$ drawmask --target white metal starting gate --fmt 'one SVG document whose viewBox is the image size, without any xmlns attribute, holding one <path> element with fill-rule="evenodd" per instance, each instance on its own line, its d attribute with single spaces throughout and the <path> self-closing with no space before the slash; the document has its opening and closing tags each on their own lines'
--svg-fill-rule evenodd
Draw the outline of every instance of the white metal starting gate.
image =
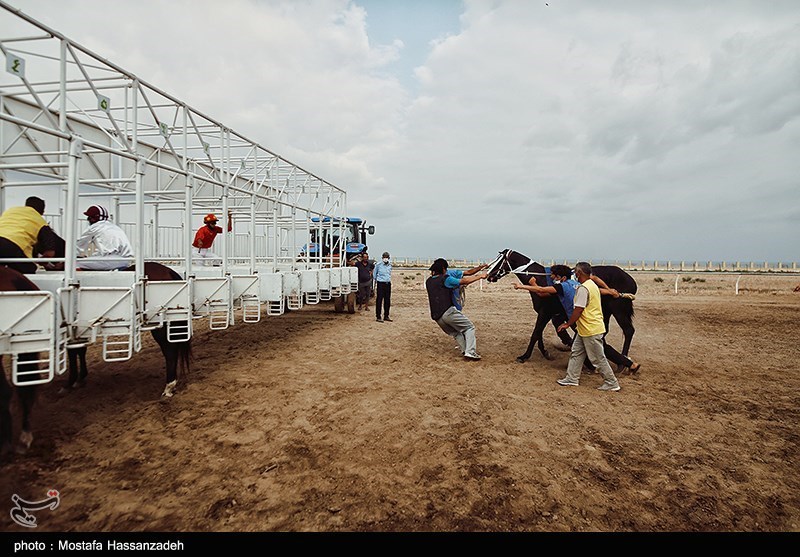
<svg viewBox="0 0 800 557">
<path fill-rule="evenodd" d="M 190 340 L 195 319 L 206 319 L 211 330 L 223 330 L 237 322 L 260 323 L 263 305 L 269 317 L 347 295 L 357 290 L 357 271 L 324 254 L 344 251 L 347 205 L 345 191 L 247 138 L 0 0 L 0 49 L 5 59 L 5 71 L 0 73 L 0 210 L 5 211 L 13 198 L 35 195 L 46 200 L 51 227 L 64 238 L 67 248 L 64 256 L 38 262 L 63 263 L 63 271 L 46 271 L 41 267 L 31 278 L 40 291 L 0 292 L 0 354 L 11 354 L 14 383 L 41 384 L 66 371 L 66 346 L 100 342 L 105 361 L 127 360 L 141 349 L 143 332 L 165 326 L 170 343 Z M 119 265 L 134 265 L 133 271 L 83 271 L 75 246 L 84 223 L 84 210 L 96 203 L 107 208 L 112 221 L 124 228 L 132 243 L 134 256 Z M 223 229 L 214 242 L 215 258 L 203 258 L 193 251 L 192 241 L 207 212 L 216 214 Z M 145 262 L 159 262 L 177 272 L 177 280 L 152 280 L 145 274 Z M 303 249 L 312 234 L 340 244 L 320 246 L 313 254 Z"/>
</svg>

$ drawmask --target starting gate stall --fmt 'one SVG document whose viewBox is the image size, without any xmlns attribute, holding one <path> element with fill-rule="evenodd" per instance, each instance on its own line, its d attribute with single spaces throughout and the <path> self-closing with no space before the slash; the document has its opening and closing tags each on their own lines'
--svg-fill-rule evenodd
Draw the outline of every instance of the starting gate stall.
<svg viewBox="0 0 800 557">
<path fill-rule="evenodd" d="M 266 272 L 259 274 L 259 280 L 260 284 L 259 291 L 260 299 L 267 303 L 267 315 L 281 315 L 285 312 L 286 302 L 283 285 L 284 273 L 274 273 Z"/>
<path fill-rule="evenodd" d="M 304 297 L 305 303 L 310 304 L 317 304 L 320 300 L 320 293 L 319 280 L 320 270 L 304 270 L 300 271 L 300 288 L 301 292 Z"/>
<path fill-rule="evenodd" d="M 261 301 L 259 297 L 259 278 L 258 274 L 246 275 L 231 275 L 231 308 L 241 310 L 241 315 L 243 323 L 256 323 L 260 321 L 261 315 Z M 234 318 L 235 312 L 231 312 L 231 324 L 234 324 Z"/>
<path fill-rule="evenodd" d="M 298 310 L 302 308 L 303 302 L 303 296 L 301 290 L 301 275 L 299 271 L 287 271 L 283 273 L 284 280 L 283 283 L 283 295 L 286 300 L 286 307 L 291 310 Z"/>
<path fill-rule="evenodd" d="M 78 274 L 77 279 L 75 314 L 67 320 L 74 327 L 72 335 L 74 339 L 87 339 L 91 343 L 95 342 L 99 335 L 102 339 L 102 352 L 104 361 L 126 361 L 141 349 L 141 324 L 138 318 L 137 290 L 141 289 L 141 282 L 137 282 L 134 271 L 85 271 Z"/>
<path fill-rule="evenodd" d="M 41 383 L 66 369 L 66 347 L 101 341 L 104 360 L 126 360 L 141 349 L 141 332 L 165 326 L 170 343 L 191 339 L 195 319 L 206 319 L 211 330 L 224 330 L 239 320 L 245 324 L 260 322 L 263 303 L 269 316 L 347 294 L 358 287 L 352 269 L 318 252 L 299 255 L 313 228 L 318 238 L 340 238 L 339 245 L 326 245 L 329 254 L 343 248 L 347 192 L 247 138 L 0 0 L 0 48 L 6 60 L 6 71 L 0 75 L 0 211 L 32 194 L 43 198 L 58 213 L 46 213 L 53 228 L 64 238 L 67 248 L 64 256 L 39 262 L 63 263 L 63 272 L 39 271 L 31 277 L 42 291 L 0 294 L 0 353 L 14 356 L 14 379 L 18 380 L 17 354 L 37 351 L 44 353 Z M 81 271 L 76 245 L 88 205 L 102 204 L 131 240 L 134 256 L 119 266 L 134 264 L 133 271 Z M 216 214 L 223 229 L 213 244 L 214 258 L 203 259 L 191 248 L 195 233 L 207 213 Z M 181 280 L 152 280 L 145 274 L 145 262 L 159 262 L 173 269 Z"/>
<path fill-rule="evenodd" d="M 0 354 L 11 354 L 11 378 L 14 385 L 35 385 L 51 381 L 55 373 L 62 374 L 66 371 L 65 332 L 59 325 L 56 297 L 49 291 L 27 291 L 23 292 L 0 292 L 0 302 L 2 309 L 0 313 Z M 20 370 L 19 354 L 39 353 L 39 359 L 25 361 L 26 364 L 36 366 L 31 370 Z"/>
<path fill-rule="evenodd" d="M 231 321 L 232 308 L 231 299 L 231 279 L 229 275 L 225 277 L 195 277 L 191 279 L 193 318 L 208 318 L 210 330 L 227 329 Z"/>
<path fill-rule="evenodd" d="M 321 301 L 327 301 L 331 300 L 331 269 L 327 269 L 323 268 L 318 270 L 318 277 L 319 299 Z"/>
</svg>

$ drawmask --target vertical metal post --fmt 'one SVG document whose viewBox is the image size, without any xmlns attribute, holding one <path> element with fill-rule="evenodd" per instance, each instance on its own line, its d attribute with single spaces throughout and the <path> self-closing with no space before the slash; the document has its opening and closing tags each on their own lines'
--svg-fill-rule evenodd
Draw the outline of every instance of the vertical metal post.
<svg viewBox="0 0 800 557">
<path fill-rule="evenodd" d="M 291 252 L 292 270 L 296 270 L 296 265 L 295 261 L 296 259 L 295 254 L 298 253 L 297 247 L 296 234 L 296 206 L 293 202 L 291 209 L 292 220 L 291 227 L 292 243 Z"/>
<path fill-rule="evenodd" d="M 151 220 L 151 236 L 150 240 L 151 248 L 151 252 L 152 256 L 157 258 L 161 255 L 158 242 L 158 232 L 160 224 L 159 219 L 159 204 L 155 202 L 154 207 L 153 216 Z"/>
<path fill-rule="evenodd" d="M 134 79 L 132 85 L 131 104 L 132 108 L 131 125 L 132 130 L 131 145 L 132 151 L 137 152 L 138 150 L 138 93 L 139 83 L 138 79 Z"/>
<path fill-rule="evenodd" d="M 251 193 L 250 206 L 250 223 L 251 221 L 250 230 L 250 273 L 254 273 L 256 270 L 256 196 Z"/>
<path fill-rule="evenodd" d="M 145 244 L 144 237 L 144 187 L 145 163 L 144 159 L 136 158 L 136 164 L 135 185 L 136 215 L 134 220 L 136 228 L 134 250 L 135 267 L 136 271 L 135 277 L 137 282 L 143 279 L 145 274 L 144 263 L 144 248 Z M 118 198 L 117 201 L 116 199 L 118 209 Z"/>
<path fill-rule="evenodd" d="M 256 251 L 257 247 L 256 238 L 256 197 L 255 193 L 256 189 L 256 178 L 258 165 L 257 162 L 257 155 L 255 150 L 253 150 L 253 174 L 252 178 L 253 186 L 250 195 L 250 240 L 250 274 L 255 273 L 256 269 Z"/>
<path fill-rule="evenodd" d="M 193 253 L 192 240 L 192 216 L 193 194 L 195 179 L 194 168 L 191 173 L 186 176 L 185 189 L 184 220 L 183 231 L 183 239 L 185 258 L 184 264 L 185 268 L 184 280 L 190 276 L 192 269 L 192 257 Z"/>
<path fill-rule="evenodd" d="M 224 145 L 225 175 L 222 203 L 223 219 L 223 234 L 222 251 L 221 255 L 222 259 L 222 267 L 223 277 L 228 273 L 228 261 L 229 245 L 232 240 L 232 234 L 228 232 L 229 189 L 229 183 L 231 178 L 230 167 L 230 130 L 225 128 L 224 137 Z"/>
<path fill-rule="evenodd" d="M 79 188 L 80 166 L 83 144 L 81 138 L 73 137 L 70 143 L 69 159 L 68 163 L 66 216 L 65 237 L 65 282 L 68 285 L 74 282 L 75 275 L 77 231 L 78 224 L 77 209 Z"/>
</svg>

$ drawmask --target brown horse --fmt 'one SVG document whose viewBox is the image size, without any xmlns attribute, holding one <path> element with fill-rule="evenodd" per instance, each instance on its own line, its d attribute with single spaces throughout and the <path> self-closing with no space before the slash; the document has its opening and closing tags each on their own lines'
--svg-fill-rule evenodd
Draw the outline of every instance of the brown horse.
<svg viewBox="0 0 800 557">
<path fill-rule="evenodd" d="M 185 373 L 189 372 L 191 353 L 191 339 L 180 342 L 168 342 L 166 326 L 151 330 L 152 336 L 159 346 L 165 359 L 166 371 L 166 384 L 162 396 L 167 397 L 172 397 L 177 384 L 178 367 L 179 363 Z M 69 392 L 76 386 L 84 386 L 88 373 L 86 362 L 86 356 L 87 346 L 83 346 L 68 349 L 69 363 L 69 372 L 66 386 L 61 391 L 62 393 Z M 161 281 L 182 280 L 181 276 L 173 270 L 161 264 L 153 262 L 146 262 L 144 274 L 149 281 Z M 136 266 L 130 266 L 124 271 L 134 271 Z M 186 322 L 175 322 L 176 326 L 185 326 Z"/>
<path fill-rule="evenodd" d="M 0 455 L 4 455 L 10 452 L 13 446 L 12 439 L 12 429 L 11 402 L 14 390 L 7 377 L 0 358 Z M 30 420 L 35 398 L 36 389 L 34 385 L 27 386 L 21 385 L 16 387 L 22 414 L 22 427 L 17 452 L 23 452 L 29 448 L 33 438 Z M 35 291 L 40 289 L 18 271 L 0 265 L 0 291 Z M 35 353 L 19 354 L 18 361 L 24 361 L 39 360 L 39 354 Z M 19 372 L 29 372 L 38 369 L 38 364 L 19 364 Z M 28 373 L 20 373 L 19 382 L 31 382 L 36 376 Z"/>
<path fill-rule="evenodd" d="M 188 373 L 190 364 L 191 352 L 191 340 L 173 343 L 168 341 L 166 328 L 163 326 L 150 332 L 159 346 L 165 359 L 166 371 L 166 386 L 161 396 L 172 397 L 177 383 L 177 370 L 180 363 L 184 371 Z M 81 387 L 85 385 L 88 374 L 86 359 L 87 346 L 83 344 L 68 348 L 69 370 L 67 384 L 60 390 L 60 394 L 65 394 L 69 392 L 76 386 Z M 156 262 L 145 262 L 145 277 L 151 281 L 160 281 L 183 280 L 179 274 L 168 267 Z M 55 235 L 55 257 L 64 258 L 66 251 L 66 244 L 63 238 Z M 55 270 L 63 270 L 63 264 L 58 263 L 48 268 Z M 175 326 L 187 326 L 186 322 L 175 322 Z M 129 271 L 134 271 L 136 266 L 130 266 L 122 270 Z"/>
</svg>

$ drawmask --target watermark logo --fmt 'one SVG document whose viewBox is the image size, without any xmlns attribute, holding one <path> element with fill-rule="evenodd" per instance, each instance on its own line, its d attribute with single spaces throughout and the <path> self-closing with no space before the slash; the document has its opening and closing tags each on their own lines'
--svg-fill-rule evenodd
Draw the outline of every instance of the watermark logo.
<svg viewBox="0 0 800 557">
<path fill-rule="evenodd" d="M 13 521 L 22 527 L 37 528 L 37 520 L 35 516 L 28 511 L 34 512 L 46 509 L 54 510 L 59 506 L 60 500 L 60 496 L 58 491 L 54 489 L 50 489 L 47 493 L 47 497 L 43 500 L 30 502 L 21 498 L 16 494 L 13 494 L 11 498 L 15 506 L 11 509 L 10 514 Z"/>
</svg>

